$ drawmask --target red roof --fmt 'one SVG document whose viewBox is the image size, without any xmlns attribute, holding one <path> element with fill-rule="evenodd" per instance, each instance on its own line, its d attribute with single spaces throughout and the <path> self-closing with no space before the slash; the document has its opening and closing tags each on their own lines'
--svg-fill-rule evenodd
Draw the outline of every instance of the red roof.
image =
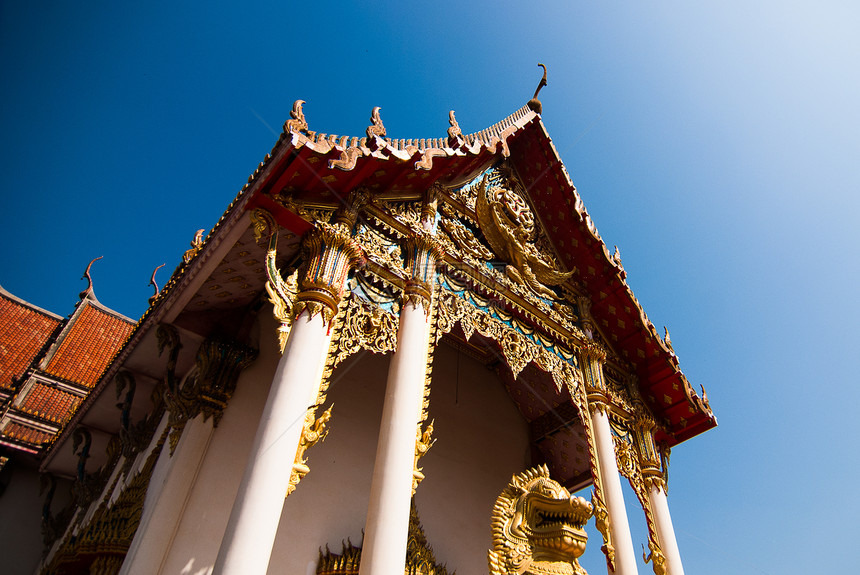
<svg viewBox="0 0 860 575">
<path fill-rule="evenodd" d="M 55 437 L 53 433 L 42 431 L 14 422 L 10 422 L 3 430 L 3 435 L 12 439 L 35 445 L 41 445 L 49 442 Z"/>
<path fill-rule="evenodd" d="M 61 319 L 15 298 L 0 290 L 0 389 L 10 389 L 14 381 L 22 375 L 59 325 Z"/>
<path fill-rule="evenodd" d="M 26 413 L 50 420 L 61 425 L 66 423 L 82 401 L 82 397 L 36 382 L 26 395 L 17 408 Z"/>
<path fill-rule="evenodd" d="M 87 387 L 93 387 L 101 374 L 133 329 L 134 323 L 102 310 L 92 304 L 85 304 L 86 306 L 67 331 L 44 371 L 50 374 Z"/>
<path fill-rule="evenodd" d="M 398 198 L 419 197 L 434 181 L 453 188 L 466 183 L 501 157 L 509 157 L 528 191 L 537 216 L 549 239 L 592 302 L 591 315 L 598 330 L 597 339 L 632 365 L 642 396 L 657 417 L 669 421 L 668 436 L 658 439 L 674 445 L 717 425 L 705 394 L 697 394 L 683 374 L 669 342 L 661 337 L 630 289 L 619 256 L 611 255 L 588 214 L 538 114 L 525 107 L 487 130 L 464 136 L 451 114 L 449 137 L 426 140 L 388 140 L 376 110 L 365 139 L 341 137 L 310 132 L 299 100 L 275 148 L 248 181 L 254 188 L 252 199 L 244 206 L 247 211 L 260 206 L 271 212 L 281 226 L 300 236 L 310 224 L 272 199 L 285 194 L 296 202 L 320 200 L 334 204 L 352 190 L 362 186 L 374 193 L 396 192 Z"/>
</svg>

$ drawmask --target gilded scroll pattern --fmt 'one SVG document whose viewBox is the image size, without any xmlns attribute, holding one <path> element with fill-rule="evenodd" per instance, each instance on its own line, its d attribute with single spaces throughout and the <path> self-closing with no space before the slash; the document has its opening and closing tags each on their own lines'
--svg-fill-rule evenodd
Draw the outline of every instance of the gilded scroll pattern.
<svg viewBox="0 0 860 575">
<path fill-rule="evenodd" d="M 429 415 L 429 404 L 431 389 L 433 359 L 437 341 L 439 309 L 438 287 L 434 285 L 434 294 L 430 301 L 429 321 L 431 336 L 428 341 L 427 358 L 425 369 L 425 377 L 420 418 L 417 425 L 415 455 L 413 469 L 413 475 L 412 494 L 414 495 L 420 482 L 425 478 L 422 469 L 418 465 L 419 461 L 429 450 L 435 442 L 433 435 L 433 421 L 429 422 L 425 429 L 423 425 Z"/>
<path fill-rule="evenodd" d="M 378 264 L 391 269 L 398 269 L 403 267 L 403 259 L 400 246 L 396 241 L 391 240 L 369 226 L 364 224 L 360 224 L 355 239 L 361 245 L 369 259 L 375 260 Z"/>
<path fill-rule="evenodd" d="M 499 343 L 506 361 L 516 378 L 525 366 L 532 362 L 542 370 L 551 374 L 559 391 L 568 381 L 575 381 L 581 386 L 581 378 L 576 369 L 577 361 L 573 353 L 543 337 L 532 328 L 480 296 L 459 286 L 445 276 L 440 285 L 439 300 L 440 304 L 436 342 L 444 332 L 450 331 L 455 323 L 459 323 L 468 340 L 476 332 Z"/>
<path fill-rule="evenodd" d="M 397 320 L 395 316 L 353 295 L 346 299 L 346 307 L 342 330 L 336 344 L 332 368 L 335 367 L 348 357 L 361 349 L 365 349 L 374 353 L 383 353 L 393 352 L 396 347 L 397 335 Z"/>
</svg>

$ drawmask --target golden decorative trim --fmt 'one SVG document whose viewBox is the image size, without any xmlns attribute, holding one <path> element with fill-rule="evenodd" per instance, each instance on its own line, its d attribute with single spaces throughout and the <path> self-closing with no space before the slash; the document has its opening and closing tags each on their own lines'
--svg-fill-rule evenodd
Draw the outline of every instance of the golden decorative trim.
<svg viewBox="0 0 860 575">
<path fill-rule="evenodd" d="M 308 124 L 302 109 L 302 105 L 306 102 L 302 100 L 296 100 L 293 105 L 292 109 L 290 113 L 291 119 L 286 121 L 283 127 L 284 132 L 308 132 Z"/>
<path fill-rule="evenodd" d="M 308 410 L 305 417 L 304 425 L 294 463 L 292 469 L 286 494 L 287 497 L 295 490 L 299 482 L 310 470 L 307 464 L 305 453 L 309 448 L 324 440 L 328 433 L 327 424 L 331 417 L 333 404 L 317 418 L 314 417 L 315 409 Z"/>
<path fill-rule="evenodd" d="M 340 303 L 340 310 L 333 318 L 332 336 L 315 402 L 306 412 L 302 433 L 292 468 L 285 498 L 295 491 L 299 483 L 310 471 L 307 461 L 306 452 L 310 447 L 323 440 L 328 433 L 327 424 L 331 417 L 332 405 L 317 419 L 316 414 L 317 409 L 325 402 L 330 382 L 331 376 L 337 361 L 339 346 L 345 322 L 346 308 L 352 297 Z"/>
<path fill-rule="evenodd" d="M 567 489 L 551 478 L 547 467 L 542 465 L 514 476 L 496 501 L 491 518 L 493 549 L 488 551 L 489 573 L 493 575 L 523 574 L 528 575 L 587 575 L 585 570 L 578 564 L 578 559 L 585 551 L 587 535 L 583 527 L 593 513 L 592 505 L 583 498 L 572 496 Z M 550 525 L 543 522 L 547 514 L 555 519 Z"/>
<path fill-rule="evenodd" d="M 643 550 L 643 559 L 647 562 L 651 562 L 655 575 L 666 575 L 667 569 L 665 556 L 660 546 L 653 510 L 648 492 L 648 488 L 642 472 L 640 455 L 633 443 L 634 439 L 626 428 L 616 424 L 614 427 L 616 431 L 613 435 L 613 439 L 619 472 L 627 478 L 637 497 L 644 512 L 648 529 L 650 554 L 646 556 Z"/>
<path fill-rule="evenodd" d="M 443 186 L 438 183 L 434 183 L 425 191 L 422 204 L 421 213 L 421 221 L 424 230 L 432 230 L 436 217 L 438 202 L 445 190 Z"/>
<path fill-rule="evenodd" d="M 603 493 L 604 489 L 604 481 L 598 460 L 595 432 L 592 417 L 592 408 L 596 411 L 601 409 L 600 405 L 595 406 L 584 386 L 575 386 L 568 383 L 568 390 L 581 415 L 581 420 L 586 433 L 586 439 L 592 477 L 592 495 L 591 502 L 594 510 L 595 524 L 603 539 L 601 550 L 606 557 L 607 565 L 611 573 L 615 571 L 615 550 L 611 533 L 611 522 Z"/>
<path fill-rule="evenodd" d="M 353 238 L 345 225 L 317 222 L 314 228 L 304 238 L 303 245 L 306 261 L 300 274 L 300 287 L 293 313 L 295 319 L 307 310 L 310 319 L 319 313 L 323 316 L 326 324 L 330 324 L 337 311 L 349 271 L 352 265 L 364 263 L 363 251 Z"/>
<path fill-rule="evenodd" d="M 403 262 L 401 246 L 398 241 L 388 238 L 384 234 L 363 222 L 359 227 L 355 239 L 362 247 L 368 260 L 372 260 L 382 266 L 392 269 L 399 269 L 403 267 Z"/>
<path fill-rule="evenodd" d="M 472 231 L 458 220 L 443 217 L 440 223 L 445 231 L 448 233 L 458 249 L 466 255 L 478 261 L 488 261 L 494 258 L 493 252 L 478 241 Z"/>
<path fill-rule="evenodd" d="M 169 414 L 168 418 L 170 455 L 174 453 L 187 422 L 202 413 L 205 421 L 213 417 L 213 426 L 217 427 L 223 412 L 234 392 L 238 378 L 242 370 L 253 362 L 257 355 L 257 350 L 250 347 L 227 340 L 211 338 L 203 341 L 198 350 L 194 368 L 185 376 L 183 384 L 165 388 L 164 399 Z"/>
<path fill-rule="evenodd" d="M 430 421 L 422 433 L 420 422 L 417 428 L 417 433 L 414 460 L 412 488 L 412 495 L 414 496 L 418 486 L 425 477 L 423 473 L 423 468 L 418 467 L 418 462 L 429 450 L 436 441 L 433 437 L 434 421 Z"/>
<path fill-rule="evenodd" d="M 395 351 L 397 339 L 397 320 L 395 316 L 353 295 L 346 299 L 346 307 L 342 330 L 337 340 L 333 365 L 337 366 L 342 361 L 360 349 L 382 354 Z"/>
<path fill-rule="evenodd" d="M 194 238 L 190 244 L 191 248 L 184 253 L 183 258 L 183 263 L 188 264 L 197 254 L 202 249 L 203 243 L 203 237 L 204 229 L 199 229 L 195 234 Z"/>
<path fill-rule="evenodd" d="M 278 323 L 278 328 L 277 332 L 280 352 L 283 353 L 292 323 L 294 308 L 297 296 L 297 269 L 284 281 L 277 265 L 277 247 L 279 236 L 279 228 L 273 216 L 266 211 L 258 208 L 251 212 L 254 237 L 258 243 L 264 237 L 268 237 L 268 247 L 265 267 L 268 278 L 265 287 L 273 307 L 273 314 Z"/>
<path fill-rule="evenodd" d="M 551 374 L 558 390 L 570 382 L 579 387 L 583 384 L 579 371 L 570 363 L 546 348 L 533 342 L 520 332 L 467 302 L 440 285 L 439 296 L 439 316 L 437 322 L 439 326 L 436 337 L 437 342 L 443 333 L 450 331 L 455 323 L 459 322 L 468 340 L 476 332 L 495 341 L 500 345 L 506 362 L 515 377 L 531 362 L 540 369 Z"/>
<path fill-rule="evenodd" d="M 444 253 L 441 243 L 430 233 L 422 231 L 411 235 L 406 239 L 407 273 L 408 278 L 404 292 L 404 305 L 412 305 L 414 309 L 420 305 L 424 308 L 425 314 L 429 314 L 435 279 L 436 263 Z"/>
<path fill-rule="evenodd" d="M 87 524 L 81 526 L 80 530 L 67 529 L 64 540 L 51 559 L 39 572 L 43 575 L 66 573 L 96 573 L 100 575 L 115 574 L 123 562 L 140 523 L 145 499 L 153 470 L 163 448 L 168 430 L 165 429 L 139 471 L 127 481 L 116 499 L 112 501 L 110 496 L 121 476 L 117 474 L 113 484 Z"/>
<path fill-rule="evenodd" d="M 373 108 L 370 120 L 371 120 L 371 125 L 366 128 L 366 135 L 369 140 L 379 137 L 379 138 L 386 137 L 386 130 L 383 124 L 379 113 L 382 108 L 378 106 Z"/>
<path fill-rule="evenodd" d="M 449 148 L 459 148 L 466 143 L 459 125 L 456 119 L 454 109 L 449 112 L 449 122 L 450 126 L 447 131 Z"/>
</svg>

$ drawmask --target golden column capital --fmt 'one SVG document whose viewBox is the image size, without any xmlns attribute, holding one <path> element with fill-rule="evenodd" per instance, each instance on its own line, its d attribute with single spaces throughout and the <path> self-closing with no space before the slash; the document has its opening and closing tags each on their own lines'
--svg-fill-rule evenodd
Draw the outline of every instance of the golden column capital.
<svg viewBox="0 0 860 575">
<path fill-rule="evenodd" d="M 406 262 L 408 278 L 404 292 L 404 304 L 409 304 L 415 307 L 422 304 L 425 314 L 429 312 L 435 278 L 436 263 L 444 254 L 444 247 L 433 234 L 426 231 L 412 233 L 406 240 Z"/>
<path fill-rule="evenodd" d="M 591 362 L 600 362 L 601 364 L 606 361 L 607 353 L 604 347 L 598 343 L 594 342 L 590 342 L 580 350 L 584 360 Z"/>
<path fill-rule="evenodd" d="M 364 263 L 363 253 L 357 242 L 353 239 L 347 222 L 339 221 L 334 224 L 318 221 L 303 239 L 303 249 L 306 260 L 299 274 L 299 290 L 293 312 L 295 318 L 299 317 L 306 309 L 310 319 L 320 312 L 328 325 L 337 313 L 348 274 L 351 268 Z"/>
<path fill-rule="evenodd" d="M 603 371 L 603 364 L 607 356 L 606 351 L 601 345 L 595 342 L 591 342 L 580 349 L 580 354 L 582 358 L 582 370 L 585 377 L 585 385 L 588 396 L 589 405 L 593 408 L 603 412 L 611 402 L 607 394 Z"/>
<path fill-rule="evenodd" d="M 348 232 L 351 232 L 355 225 L 360 211 L 371 202 L 371 192 L 365 187 L 358 187 L 349 193 L 346 201 L 334 216 L 333 224 L 341 227 Z"/>
<path fill-rule="evenodd" d="M 422 200 L 421 217 L 421 222 L 424 229 L 431 229 L 435 220 L 439 196 L 444 191 L 444 187 L 437 182 L 430 186 L 425 192 Z"/>
<path fill-rule="evenodd" d="M 654 436 L 657 426 L 656 420 L 640 400 L 634 403 L 635 410 L 631 421 L 631 430 L 639 453 L 640 467 L 645 485 L 649 488 L 654 484 L 658 484 L 662 487 L 664 483 L 660 458 Z"/>
</svg>

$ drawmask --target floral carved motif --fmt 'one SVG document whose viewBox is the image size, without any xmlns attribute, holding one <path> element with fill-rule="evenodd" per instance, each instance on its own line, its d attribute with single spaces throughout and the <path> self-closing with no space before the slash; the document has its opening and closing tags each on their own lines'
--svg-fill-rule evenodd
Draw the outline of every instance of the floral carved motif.
<svg viewBox="0 0 860 575">
<path fill-rule="evenodd" d="M 376 353 L 382 353 L 393 352 L 396 346 L 397 336 L 397 320 L 395 316 L 382 310 L 378 307 L 355 296 L 351 296 L 347 301 L 342 330 L 338 339 L 333 362 L 334 367 L 361 348 Z"/>
</svg>

